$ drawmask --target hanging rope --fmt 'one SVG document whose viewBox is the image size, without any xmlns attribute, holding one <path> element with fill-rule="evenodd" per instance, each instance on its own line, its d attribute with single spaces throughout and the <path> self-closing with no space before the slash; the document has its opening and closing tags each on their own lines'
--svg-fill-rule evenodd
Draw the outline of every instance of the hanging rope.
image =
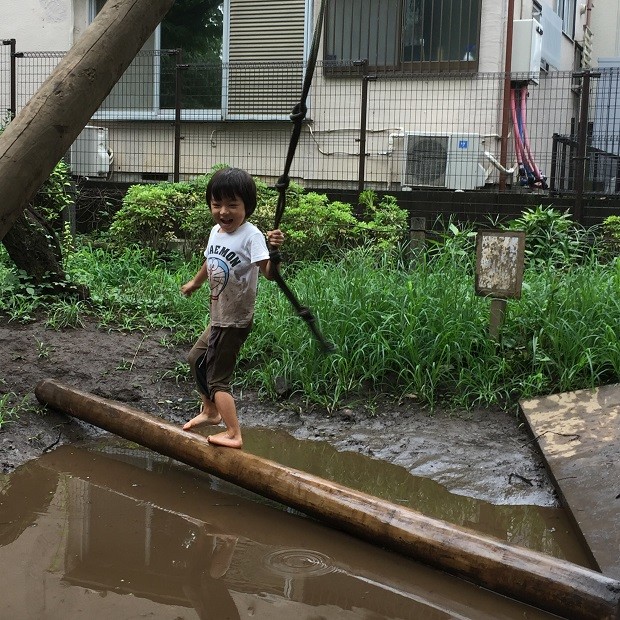
<svg viewBox="0 0 620 620">
<path fill-rule="evenodd" d="M 293 123 L 293 127 L 283 173 L 275 184 L 275 188 L 278 192 L 278 200 L 275 214 L 274 229 L 278 229 L 286 207 L 286 193 L 290 183 L 290 171 L 307 112 L 307 107 L 306 103 L 316 65 L 326 2 L 326 0 L 322 0 L 316 24 L 299 102 L 294 107 L 290 116 Z M 323 352 L 328 353 L 335 349 L 334 345 L 326 340 L 318 327 L 316 319 L 309 308 L 302 305 L 287 285 L 278 269 L 274 278 L 277 284 L 293 306 L 300 317 L 304 320 L 319 343 Z M 270 260 L 277 265 L 282 261 L 279 251 L 272 248 L 270 252 Z"/>
</svg>

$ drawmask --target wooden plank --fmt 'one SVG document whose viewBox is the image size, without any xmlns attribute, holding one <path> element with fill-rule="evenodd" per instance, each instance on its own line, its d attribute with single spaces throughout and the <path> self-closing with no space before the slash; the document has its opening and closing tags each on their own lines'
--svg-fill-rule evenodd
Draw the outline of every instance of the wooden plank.
<svg viewBox="0 0 620 620">
<path fill-rule="evenodd" d="M 47 378 L 36 386 L 35 393 L 39 401 L 180 461 L 306 513 L 342 530 L 517 600 L 573 620 L 594 620 L 617 619 L 620 614 L 620 582 L 569 562 L 515 546 L 421 514 L 414 511 L 239 450 L 212 446 L 205 438 L 125 405 L 98 397 Z"/>
<path fill-rule="evenodd" d="M 520 402 L 531 433 L 536 439 L 562 501 L 569 512 L 601 571 L 614 579 L 620 579 L 620 383 L 589 390 L 578 390 Z"/>
</svg>

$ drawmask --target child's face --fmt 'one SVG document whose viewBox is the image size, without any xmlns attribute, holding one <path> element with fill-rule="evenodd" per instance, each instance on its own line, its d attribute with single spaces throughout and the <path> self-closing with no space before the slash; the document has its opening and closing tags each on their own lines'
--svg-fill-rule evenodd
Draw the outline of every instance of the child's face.
<svg viewBox="0 0 620 620">
<path fill-rule="evenodd" d="M 233 198 L 223 198 L 219 200 L 212 198 L 210 202 L 210 207 L 212 215 L 216 223 L 220 225 L 222 231 L 228 233 L 232 233 L 238 229 L 244 222 L 246 217 L 244 201 L 236 196 Z"/>
</svg>

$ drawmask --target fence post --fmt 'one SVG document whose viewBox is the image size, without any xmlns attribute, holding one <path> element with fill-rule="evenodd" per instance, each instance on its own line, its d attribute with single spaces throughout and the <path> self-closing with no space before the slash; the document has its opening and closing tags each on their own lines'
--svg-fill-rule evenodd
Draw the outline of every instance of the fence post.
<svg viewBox="0 0 620 620">
<path fill-rule="evenodd" d="M 582 223 L 583 217 L 583 199 L 585 179 L 585 168 L 587 156 L 588 122 L 589 112 L 590 90 L 590 81 L 592 77 L 600 77 L 601 74 L 587 69 L 586 71 L 573 73 L 573 76 L 582 78 L 580 98 L 580 110 L 579 121 L 577 131 L 577 155 L 573 158 L 576 164 L 575 169 L 575 200 L 574 213 L 575 219 L 578 223 Z"/>
<path fill-rule="evenodd" d="M 13 39 L 2 40 L 2 45 L 10 45 L 10 107 L 8 111 L 12 120 L 16 114 L 17 103 L 16 82 L 16 39 L 12 38 Z"/>
<path fill-rule="evenodd" d="M 181 133 L 182 88 L 182 72 L 189 68 L 189 64 L 181 64 L 182 58 L 182 50 L 178 48 L 175 52 L 177 58 L 175 66 L 175 123 L 174 146 L 174 157 L 173 180 L 176 184 L 180 179 L 180 163 Z"/>
<path fill-rule="evenodd" d="M 559 135 L 557 132 L 554 132 L 552 138 L 552 147 L 551 160 L 549 180 L 549 188 L 550 192 L 555 193 L 557 188 L 556 187 L 556 172 L 558 156 L 559 141 L 558 143 Z"/>
<path fill-rule="evenodd" d="M 354 62 L 354 65 L 361 65 L 363 74 L 362 79 L 361 100 L 360 123 L 360 134 L 358 184 L 358 190 L 360 193 L 364 190 L 365 182 L 366 137 L 367 129 L 368 89 L 368 82 L 372 80 L 376 80 L 376 76 L 368 74 L 368 59 Z"/>
</svg>

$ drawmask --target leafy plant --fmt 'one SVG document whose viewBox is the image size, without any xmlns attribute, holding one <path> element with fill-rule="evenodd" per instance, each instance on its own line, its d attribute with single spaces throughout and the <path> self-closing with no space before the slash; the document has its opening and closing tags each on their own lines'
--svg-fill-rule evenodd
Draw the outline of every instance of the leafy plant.
<svg viewBox="0 0 620 620">
<path fill-rule="evenodd" d="M 11 392 L 0 395 L 0 429 L 6 424 L 19 417 L 19 413 L 25 408 L 26 398 L 25 396 L 20 402 L 15 402 L 17 397 L 15 393 Z"/>
<path fill-rule="evenodd" d="M 358 224 L 362 236 L 375 242 L 376 246 L 380 251 L 393 250 L 404 240 L 408 225 L 408 211 L 399 207 L 396 198 L 390 195 L 384 195 L 378 204 L 377 195 L 372 189 L 361 191 L 359 199 L 360 204 L 363 208 L 363 221 Z"/>
<path fill-rule="evenodd" d="M 62 159 L 54 168 L 52 172 L 38 192 L 33 201 L 33 206 L 42 217 L 50 224 L 56 227 L 61 214 L 64 209 L 73 203 L 72 188 L 70 168 Z"/>
<path fill-rule="evenodd" d="M 109 230 L 108 238 L 117 246 L 135 245 L 160 252 L 166 251 L 169 243 L 182 228 L 181 224 L 188 214 L 195 206 L 203 204 L 204 200 L 189 183 L 160 183 L 158 184 L 134 185 L 129 188 L 123 199 L 123 206 L 115 215 Z"/>
<path fill-rule="evenodd" d="M 526 234 L 525 256 L 528 263 L 541 266 L 548 264 L 558 267 L 567 267 L 576 261 L 580 262 L 589 251 L 589 247 L 586 242 L 583 227 L 573 221 L 569 211 L 561 212 L 551 206 L 540 205 L 535 208 L 525 210 L 520 217 L 509 222 L 506 227 L 510 230 L 523 230 Z"/>
</svg>

